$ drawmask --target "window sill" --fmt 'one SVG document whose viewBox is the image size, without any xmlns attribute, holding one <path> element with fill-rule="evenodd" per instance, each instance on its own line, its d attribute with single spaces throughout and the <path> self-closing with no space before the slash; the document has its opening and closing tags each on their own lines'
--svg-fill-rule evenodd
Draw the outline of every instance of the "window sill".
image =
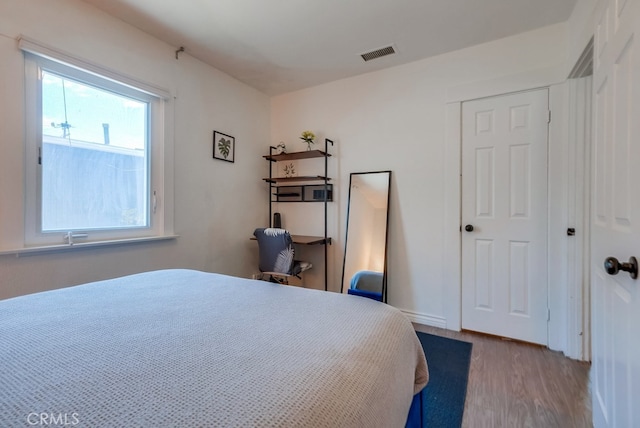
<svg viewBox="0 0 640 428">
<path fill-rule="evenodd" d="M 18 249 L 4 250 L 0 250 L 0 256 L 9 255 L 14 255 L 17 257 L 34 254 L 54 252 L 60 252 L 107 246 L 128 245 L 133 244 L 177 239 L 180 235 L 166 235 L 164 236 L 143 237 L 139 238 L 121 239 L 105 241 L 85 242 L 87 243 L 77 242 L 72 245 L 65 244 L 34 247 L 27 247 Z"/>
</svg>

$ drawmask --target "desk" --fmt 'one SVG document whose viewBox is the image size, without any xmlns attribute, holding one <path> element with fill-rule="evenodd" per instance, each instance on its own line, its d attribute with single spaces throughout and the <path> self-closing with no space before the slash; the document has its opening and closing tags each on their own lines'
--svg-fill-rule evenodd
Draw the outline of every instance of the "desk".
<svg viewBox="0 0 640 428">
<path fill-rule="evenodd" d="M 294 235 L 292 233 L 291 237 L 294 244 L 307 245 L 322 245 L 327 242 L 331 245 L 331 238 L 327 238 L 325 242 L 325 238 L 321 236 Z M 252 240 L 256 240 L 255 236 L 250 238 Z"/>
<path fill-rule="evenodd" d="M 324 237 L 320 236 L 293 235 L 291 235 L 294 244 L 309 245 L 322 245 L 326 243 L 331 244 L 331 237 L 326 238 L 326 242 Z"/>
</svg>

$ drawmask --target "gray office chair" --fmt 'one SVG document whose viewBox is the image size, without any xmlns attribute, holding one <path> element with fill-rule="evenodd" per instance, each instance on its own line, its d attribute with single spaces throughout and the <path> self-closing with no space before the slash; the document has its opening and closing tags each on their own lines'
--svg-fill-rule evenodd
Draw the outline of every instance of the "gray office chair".
<svg viewBox="0 0 640 428">
<path fill-rule="evenodd" d="M 290 234 L 287 230 L 278 228 L 257 228 L 254 232 L 259 248 L 259 269 L 263 276 L 263 280 L 267 276 L 271 282 L 275 282 L 288 285 L 290 277 L 294 276 L 301 279 L 301 274 L 312 267 L 312 263 L 296 260 L 294 258 L 294 248 L 292 239 Z"/>
</svg>

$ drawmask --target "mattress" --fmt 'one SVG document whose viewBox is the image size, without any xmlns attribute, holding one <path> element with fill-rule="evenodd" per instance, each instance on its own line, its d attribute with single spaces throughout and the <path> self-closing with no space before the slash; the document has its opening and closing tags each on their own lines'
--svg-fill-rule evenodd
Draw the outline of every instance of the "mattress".
<svg viewBox="0 0 640 428">
<path fill-rule="evenodd" d="M 428 382 L 428 372 L 422 348 L 408 319 L 396 308 L 368 299 L 190 270 L 161 270 L 0 301 L 0 426 L 29 426 L 43 418 L 80 427 L 169 426 L 262 427 L 404 427 L 412 397 Z"/>
</svg>

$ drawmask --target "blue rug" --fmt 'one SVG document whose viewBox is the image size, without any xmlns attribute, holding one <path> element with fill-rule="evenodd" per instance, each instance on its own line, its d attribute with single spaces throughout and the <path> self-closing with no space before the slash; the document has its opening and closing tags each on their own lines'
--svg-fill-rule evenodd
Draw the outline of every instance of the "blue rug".
<svg viewBox="0 0 640 428">
<path fill-rule="evenodd" d="M 417 412 L 419 408 L 423 428 L 457 428 L 461 427 L 464 409 L 472 345 L 471 343 L 461 341 L 419 332 L 416 333 L 423 347 L 428 365 L 430 378 L 428 384 L 414 401 L 411 412 Z"/>
</svg>

